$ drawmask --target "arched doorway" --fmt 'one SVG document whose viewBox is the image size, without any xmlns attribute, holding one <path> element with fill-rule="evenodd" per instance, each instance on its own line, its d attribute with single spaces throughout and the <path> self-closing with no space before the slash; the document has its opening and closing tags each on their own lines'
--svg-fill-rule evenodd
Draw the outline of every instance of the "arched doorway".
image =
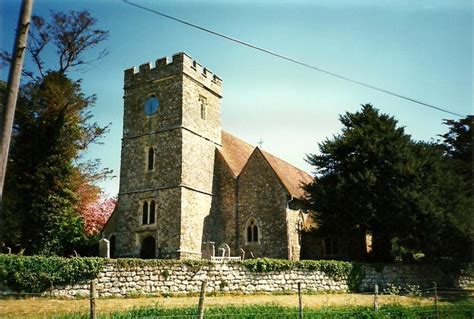
<svg viewBox="0 0 474 319">
<path fill-rule="evenodd" d="M 117 236 L 113 235 L 109 238 L 110 246 L 110 258 L 115 258 L 116 242 L 116 237 Z"/>
<path fill-rule="evenodd" d="M 141 246 L 140 253 L 140 258 L 145 259 L 151 259 L 155 258 L 156 245 L 155 238 L 152 236 L 147 236 L 147 237 L 143 239 Z"/>
</svg>

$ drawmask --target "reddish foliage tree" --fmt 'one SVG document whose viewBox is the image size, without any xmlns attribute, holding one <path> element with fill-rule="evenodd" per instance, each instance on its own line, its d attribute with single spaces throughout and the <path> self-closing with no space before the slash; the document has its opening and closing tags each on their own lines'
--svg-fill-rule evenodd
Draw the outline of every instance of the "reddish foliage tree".
<svg viewBox="0 0 474 319">
<path fill-rule="evenodd" d="M 101 231 L 108 219 L 111 215 L 114 210 L 117 203 L 117 198 L 108 198 L 106 199 L 99 199 L 85 207 L 81 212 L 84 219 L 85 231 L 88 236 L 96 234 Z"/>
</svg>

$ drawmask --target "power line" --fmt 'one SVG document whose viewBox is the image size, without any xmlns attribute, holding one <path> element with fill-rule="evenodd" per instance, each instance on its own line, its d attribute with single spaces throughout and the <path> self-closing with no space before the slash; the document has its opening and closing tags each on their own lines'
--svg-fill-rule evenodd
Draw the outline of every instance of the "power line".
<svg viewBox="0 0 474 319">
<path fill-rule="evenodd" d="M 141 9 L 158 15 L 178 22 L 200 30 L 228 40 L 268 54 L 293 63 L 315 70 L 340 79 L 362 86 L 387 94 L 427 107 L 443 112 L 460 117 L 465 117 L 463 115 L 415 99 L 381 88 L 372 85 L 364 82 L 352 79 L 347 77 L 297 60 L 269 50 L 226 35 L 200 26 L 183 20 L 160 12 L 150 8 L 131 2 L 127 0 L 123 0 L 123 2 Z"/>
</svg>

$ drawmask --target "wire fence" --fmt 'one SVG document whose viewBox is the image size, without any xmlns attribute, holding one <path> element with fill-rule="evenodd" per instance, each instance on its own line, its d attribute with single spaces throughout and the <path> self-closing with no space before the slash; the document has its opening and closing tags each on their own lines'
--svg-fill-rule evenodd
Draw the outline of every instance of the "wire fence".
<svg viewBox="0 0 474 319">
<path fill-rule="evenodd" d="M 364 292 L 355 294 L 350 293 L 336 294 L 313 293 L 309 292 L 303 293 L 299 283 L 297 297 L 291 296 L 294 303 L 283 306 L 278 306 L 278 296 L 286 296 L 281 294 L 274 294 L 270 296 L 276 300 L 270 305 L 233 305 L 218 306 L 212 305 L 206 308 L 206 290 L 207 282 L 203 280 L 198 303 L 194 306 L 172 308 L 166 307 L 162 304 L 148 305 L 126 310 L 102 312 L 96 310 L 109 299 L 98 298 L 94 279 L 90 284 L 88 300 L 82 300 L 83 307 L 88 304 L 87 315 L 83 308 L 81 312 L 66 314 L 62 316 L 53 316 L 53 318 L 157 318 L 298 318 L 474 318 L 474 305 L 473 300 L 474 290 L 449 287 L 440 287 L 434 282 L 432 287 L 422 288 L 416 285 L 407 285 L 403 287 L 389 284 L 380 289 L 376 284 L 373 291 Z M 10 292 L 1 294 L 0 298 L 29 299 L 33 297 L 40 297 L 44 299 L 58 299 L 53 294 L 43 293 Z M 49 318 L 47 310 L 37 309 L 37 314 L 44 314 L 44 318 Z M 317 308 L 311 304 L 312 300 L 320 298 Z M 403 298 L 411 298 L 411 303 L 403 300 Z"/>
</svg>

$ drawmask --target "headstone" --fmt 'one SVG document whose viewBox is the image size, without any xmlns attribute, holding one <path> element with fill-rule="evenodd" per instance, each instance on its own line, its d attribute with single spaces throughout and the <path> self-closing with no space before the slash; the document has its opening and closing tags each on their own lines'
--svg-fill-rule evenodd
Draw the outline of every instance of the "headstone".
<svg viewBox="0 0 474 319">
<path fill-rule="evenodd" d="M 102 257 L 106 258 L 110 258 L 110 243 L 108 239 L 102 238 L 99 242 L 99 256 Z"/>
</svg>

